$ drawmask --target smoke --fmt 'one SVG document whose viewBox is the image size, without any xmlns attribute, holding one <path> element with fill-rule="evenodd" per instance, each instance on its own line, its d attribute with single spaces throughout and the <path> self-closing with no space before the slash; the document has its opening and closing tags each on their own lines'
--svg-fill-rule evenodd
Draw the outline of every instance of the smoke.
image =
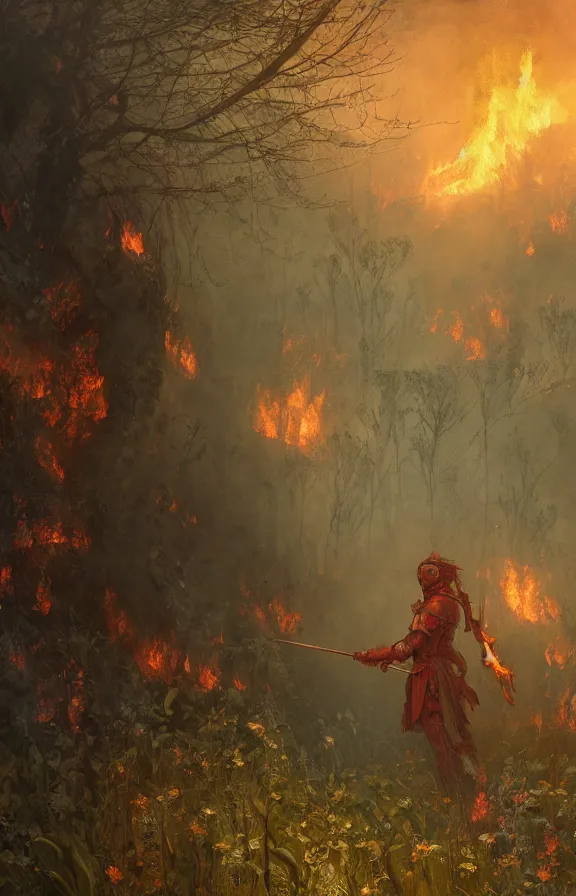
<svg viewBox="0 0 576 896">
<path fill-rule="evenodd" d="M 473 603 L 485 605 L 486 620 L 502 660 L 516 669 L 518 686 L 518 719 L 525 724 L 544 702 L 534 691 L 546 675 L 552 706 L 562 691 L 565 673 L 544 655 L 549 644 L 572 634 L 567 585 L 572 558 L 565 546 L 573 535 L 573 490 L 568 473 L 574 433 L 569 384 L 575 352 L 572 231 L 575 183 L 572 81 L 576 32 L 570 3 L 406 3 L 394 13 L 391 38 L 400 59 L 382 87 L 384 115 L 418 123 L 391 150 L 310 185 L 310 198 L 326 200 L 319 207 L 275 209 L 248 203 L 198 219 L 191 230 L 176 225 L 178 269 L 172 296 L 198 358 L 198 377 L 186 383 L 175 371 L 167 376 L 158 416 L 162 442 L 153 462 L 163 468 L 164 487 L 197 516 L 197 552 L 183 563 L 182 577 L 189 587 L 179 609 L 198 642 L 209 636 L 204 619 L 226 628 L 228 639 L 239 644 L 244 631 L 242 587 L 264 609 L 275 599 L 302 614 L 302 639 L 350 651 L 400 639 L 410 623 L 410 605 L 418 596 L 415 566 L 434 547 L 458 562 Z M 493 89 L 502 84 L 513 93 L 519 82 L 522 56 L 531 51 L 535 87 L 564 111 L 557 121 L 530 136 L 521 152 L 509 156 L 494 185 L 452 198 L 425 190 L 428 173 L 453 162 L 485 121 Z M 303 725 L 350 710 L 361 720 L 368 753 L 395 739 L 403 697 L 403 676 L 360 669 L 347 659 L 281 648 Z M 552 596 L 560 608 L 558 618 L 532 623 L 507 605 L 501 582 L 507 558 L 520 569 L 528 565 L 538 581 L 538 601 Z M 497 720 L 511 733 L 514 725 L 494 679 L 480 664 L 476 642 L 458 637 L 482 704 L 475 721 L 478 736 Z M 321 439 L 311 448 L 283 439 L 289 396 L 306 381 L 309 401 L 320 395 Z M 256 422 L 259 397 L 277 396 L 276 436 L 268 439 Z M 428 441 L 439 407 L 444 416 L 436 448 Z M 173 542 L 170 528 L 159 531 L 166 552 Z"/>
</svg>

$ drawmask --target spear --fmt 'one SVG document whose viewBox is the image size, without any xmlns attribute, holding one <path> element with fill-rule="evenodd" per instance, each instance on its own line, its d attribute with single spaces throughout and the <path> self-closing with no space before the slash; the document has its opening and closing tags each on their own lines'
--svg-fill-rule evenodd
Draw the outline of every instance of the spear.
<svg viewBox="0 0 576 896">
<path fill-rule="evenodd" d="M 291 644 L 291 645 L 314 650 L 351 657 L 354 657 L 353 653 L 340 650 L 313 645 L 299 642 L 295 642 L 287 639 L 274 638 L 270 640 L 278 643 Z M 411 671 L 400 666 L 391 664 L 386 667 L 389 669 L 393 669 L 408 675 L 412 675 Z"/>
</svg>

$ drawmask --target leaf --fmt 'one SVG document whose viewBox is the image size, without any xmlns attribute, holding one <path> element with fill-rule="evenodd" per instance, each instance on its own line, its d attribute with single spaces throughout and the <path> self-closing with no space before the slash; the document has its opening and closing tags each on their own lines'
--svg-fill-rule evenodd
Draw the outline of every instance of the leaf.
<svg viewBox="0 0 576 896">
<path fill-rule="evenodd" d="M 78 896 L 70 887 L 62 877 L 61 875 L 54 871 L 46 871 L 47 876 L 54 880 L 59 889 L 67 896 Z"/>
<path fill-rule="evenodd" d="M 59 846 L 53 841 L 45 837 L 42 836 L 34 838 L 33 844 L 39 843 L 48 846 L 55 854 L 59 863 L 64 861 L 63 853 Z"/>
<path fill-rule="evenodd" d="M 179 693 L 179 688 L 171 688 L 168 692 L 164 701 L 164 711 L 167 716 L 173 715 L 173 711 L 171 707 Z"/>
<path fill-rule="evenodd" d="M 282 864 L 287 866 L 292 880 L 297 892 L 300 884 L 299 867 L 296 860 L 290 851 L 282 847 L 279 848 L 273 847 L 270 851 L 271 856 Z"/>
</svg>

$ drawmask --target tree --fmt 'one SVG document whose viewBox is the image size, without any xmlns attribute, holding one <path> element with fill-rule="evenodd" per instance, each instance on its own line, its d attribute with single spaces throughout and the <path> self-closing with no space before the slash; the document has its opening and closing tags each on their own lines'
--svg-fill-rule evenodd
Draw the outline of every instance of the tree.
<svg viewBox="0 0 576 896">
<path fill-rule="evenodd" d="M 26 72 L 27 102 L 43 106 L 43 148 L 38 159 L 38 177 L 53 198 L 80 186 L 88 196 L 130 197 L 137 191 L 159 201 L 169 195 L 208 200 L 236 195 L 241 187 L 252 195 L 258 183 L 297 193 L 297 173 L 310 166 L 328 168 L 343 162 L 327 150 L 328 143 L 339 152 L 365 146 L 386 136 L 396 122 L 383 122 L 372 108 L 375 98 L 371 85 L 390 67 L 394 56 L 378 36 L 387 15 L 382 4 L 366 4 L 360 0 L 219 0 L 151 0 L 143 5 L 139 0 L 50 0 L 40 8 L 35 0 L 2 0 L 3 27 L 19 45 L 33 39 L 36 50 L 31 70 Z M 18 81 L 18 59 L 6 76 Z"/>
<path fill-rule="evenodd" d="M 412 445 L 417 457 L 420 470 L 426 486 L 429 511 L 431 545 L 435 547 L 437 539 L 435 513 L 436 495 L 441 447 L 446 435 L 454 430 L 464 419 L 469 410 L 461 403 L 460 390 L 461 372 L 457 369 L 444 366 L 440 366 L 434 370 L 425 369 L 407 372 L 406 377 L 414 403 L 414 413 L 416 417 L 416 433 L 412 438 Z"/>
</svg>

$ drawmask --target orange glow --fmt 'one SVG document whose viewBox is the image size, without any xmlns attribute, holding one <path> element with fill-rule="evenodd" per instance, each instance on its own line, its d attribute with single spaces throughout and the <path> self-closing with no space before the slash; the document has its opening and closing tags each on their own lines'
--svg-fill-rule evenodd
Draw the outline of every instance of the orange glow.
<svg viewBox="0 0 576 896">
<path fill-rule="evenodd" d="M 484 791 L 480 791 L 476 796 L 471 811 L 471 821 L 476 822 L 484 819 L 487 817 L 490 808 L 488 799 L 486 794 Z"/>
<path fill-rule="evenodd" d="M 559 727 L 576 733 L 576 695 L 572 695 L 570 688 L 567 685 L 561 697 L 557 713 L 555 720 Z"/>
<path fill-rule="evenodd" d="M 467 353 L 467 360 L 471 361 L 484 360 L 486 356 L 485 350 L 480 340 L 474 337 L 475 338 L 470 338 L 465 341 L 465 349 Z"/>
<path fill-rule="evenodd" d="M 545 657 L 547 664 L 551 667 L 555 665 L 562 669 L 566 664 L 574 655 L 574 647 L 570 644 L 566 638 L 560 638 L 554 643 L 549 644 L 545 651 Z"/>
<path fill-rule="evenodd" d="M 131 252 L 139 256 L 144 255 L 144 250 L 142 234 L 136 231 L 133 224 L 130 222 L 126 222 L 123 226 L 121 237 L 121 245 L 125 253 Z"/>
<path fill-rule="evenodd" d="M 52 608 L 51 584 L 49 579 L 39 583 L 36 592 L 36 601 L 33 609 L 39 612 L 43 616 L 47 616 Z"/>
<path fill-rule="evenodd" d="M 208 692 L 213 690 L 219 687 L 219 671 L 216 665 L 214 663 L 211 667 L 210 665 L 201 666 L 197 684 L 199 689 Z"/>
<path fill-rule="evenodd" d="M 169 683 L 174 679 L 180 660 L 180 654 L 172 644 L 162 640 L 158 639 L 151 642 L 145 642 L 141 647 L 135 648 L 133 652 L 135 661 L 143 675 L 149 678 L 159 678 Z"/>
<path fill-rule="evenodd" d="M 68 717 L 72 730 L 77 734 L 80 730 L 80 725 L 85 709 L 83 698 L 81 694 L 77 694 L 70 698 L 67 711 Z"/>
<path fill-rule="evenodd" d="M 11 204 L 4 203 L 0 203 L 0 214 L 4 223 L 6 231 L 10 231 L 13 223 L 14 215 L 16 209 L 18 205 L 18 200 L 14 200 Z"/>
<path fill-rule="evenodd" d="M 306 376 L 301 383 L 295 381 L 293 391 L 286 396 L 274 395 L 271 390 L 264 390 L 258 385 L 258 406 L 254 421 L 254 430 L 269 439 L 282 439 L 287 445 L 296 446 L 303 450 L 309 450 L 323 442 L 322 425 L 322 410 L 325 398 L 325 392 L 310 398 L 310 377 Z"/>
<path fill-rule="evenodd" d="M 552 98 L 541 93 L 536 86 L 533 77 L 533 58 L 531 52 L 525 52 L 520 61 L 520 79 L 517 87 L 498 83 L 493 87 L 484 121 L 463 149 L 455 161 L 431 171 L 427 178 L 424 189 L 428 194 L 440 196 L 460 196 L 477 192 L 500 183 L 508 168 L 520 160 L 527 150 L 532 139 L 556 122 L 565 120 L 565 115 Z"/>
<path fill-rule="evenodd" d="M 439 319 L 444 313 L 443 309 L 438 309 L 435 314 L 433 321 L 430 327 L 430 333 L 436 333 L 438 329 L 438 325 Z"/>
<path fill-rule="evenodd" d="M 51 443 L 39 436 L 36 440 L 36 453 L 39 464 L 54 478 L 61 483 L 64 479 L 64 471 L 62 467 L 56 459 L 53 447 Z"/>
<path fill-rule="evenodd" d="M 560 212 L 555 212 L 549 215 L 549 220 L 552 231 L 556 233 L 563 233 L 566 231 L 568 224 L 568 215 L 566 211 L 562 211 Z"/>
<path fill-rule="evenodd" d="M 9 566 L 0 567 L 0 601 L 5 596 L 12 592 L 12 567 L 8 565 Z"/>
<path fill-rule="evenodd" d="M 528 566 L 520 567 L 508 558 L 505 563 L 504 574 L 500 581 L 500 587 L 505 600 L 508 606 L 519 619 L 535 624 L 539 622 L 547 623 L 551 620 L 559 617 L 560 610 L 554 598 L 541 595 L 539 582 L 532 568 Z"/>
<path fill-rule="evenodd" d="M 12 649 L 10 652 L 10 661 L 18 670 L 23 670 L 25 666 L 24 656 L 22 652 Z"/>
<path fill-rule="evenodd" d="M 454 341 L 458 342 L 462 339 L 464 332 L 464 326 L 462 320 L 457 312 L 453 311 L 452 314 L 454 319 L 454 323 L 448 328 L 448 332 Z"/>
<path fill-rule="evenodd" d="M 173 364 L 181 370 L 187 378 L 194 379 L 198 374 L 198 363 L 197 358 L 192 348 L 190 341 L 187 337 L 181 342 L 173 337 L 169 330 L 165 332 L 165 349 Z"/>
<path fill-rule="evenodd" d="M 238 677 L 239 676 L 235 676 L 234 679 L 233 683 L 235 688 L 240 692 L 246 690 L 247 686 L 247 685 L 242 682 Z"/>
<path fill-rule="evenodd" d="M 514 705 L 513 693 L 514 691 L 514 675 L 512 671 L 501 663 L 494 651 L 495 638 L 489 636 L 482 630 L 483 648 L 483 652 L 482 661 L 486 667 L 491 668 L 499 682 L 505 698 L 510 705 Z"/>
<path fill-rule="evenodd" d="M 106 869 L 106 874 L 110 880 L 112 884 L 116 885 L 121 882 L 124 878 L 123 873 L 115 866 L 110 865 Z"/>
<path fill-rule="evenodd" d="M 525 252 L 526 256 L 531 257 L 535 254 L 535 248 L 533 242 L 531 241 L 527 248 Z"/>
<path fill-rule="evenodd" d="M 507 325 L 507 320 L 502 311 L 500 307 L 494 307 L 490 309 L 489 316 L 490 322 L 493 327 L 497 329 L 504 329 Z"/>
<path fill-rule="evenodd" d="M 270 610 L 274 615 L 282 632 L 285 633 L 294 633 L 297 629 L 302 619 L 301 613 L 294 612 L 290 613 L 283 607 L 279 600 L 275 600 L 270 605 Z"/>
<path fill-rule="evenodd" d="M 77 284 L 73 281 L 67 282 L 61 281 L 57 286 L 43 289 L 42 292 L 49 304 L 51 319 L 64 330 L 72 321 L 81 304 L 81 298 L 79 289 Z"/>
<path fill-rule="evenodd" d="M 537 728 L 538 732 L 538 736 L 540 736 L 542 730 L 543 720 L 542 713 L 538 713 L 531 718 L 531 723 Z"/>
</svg>

